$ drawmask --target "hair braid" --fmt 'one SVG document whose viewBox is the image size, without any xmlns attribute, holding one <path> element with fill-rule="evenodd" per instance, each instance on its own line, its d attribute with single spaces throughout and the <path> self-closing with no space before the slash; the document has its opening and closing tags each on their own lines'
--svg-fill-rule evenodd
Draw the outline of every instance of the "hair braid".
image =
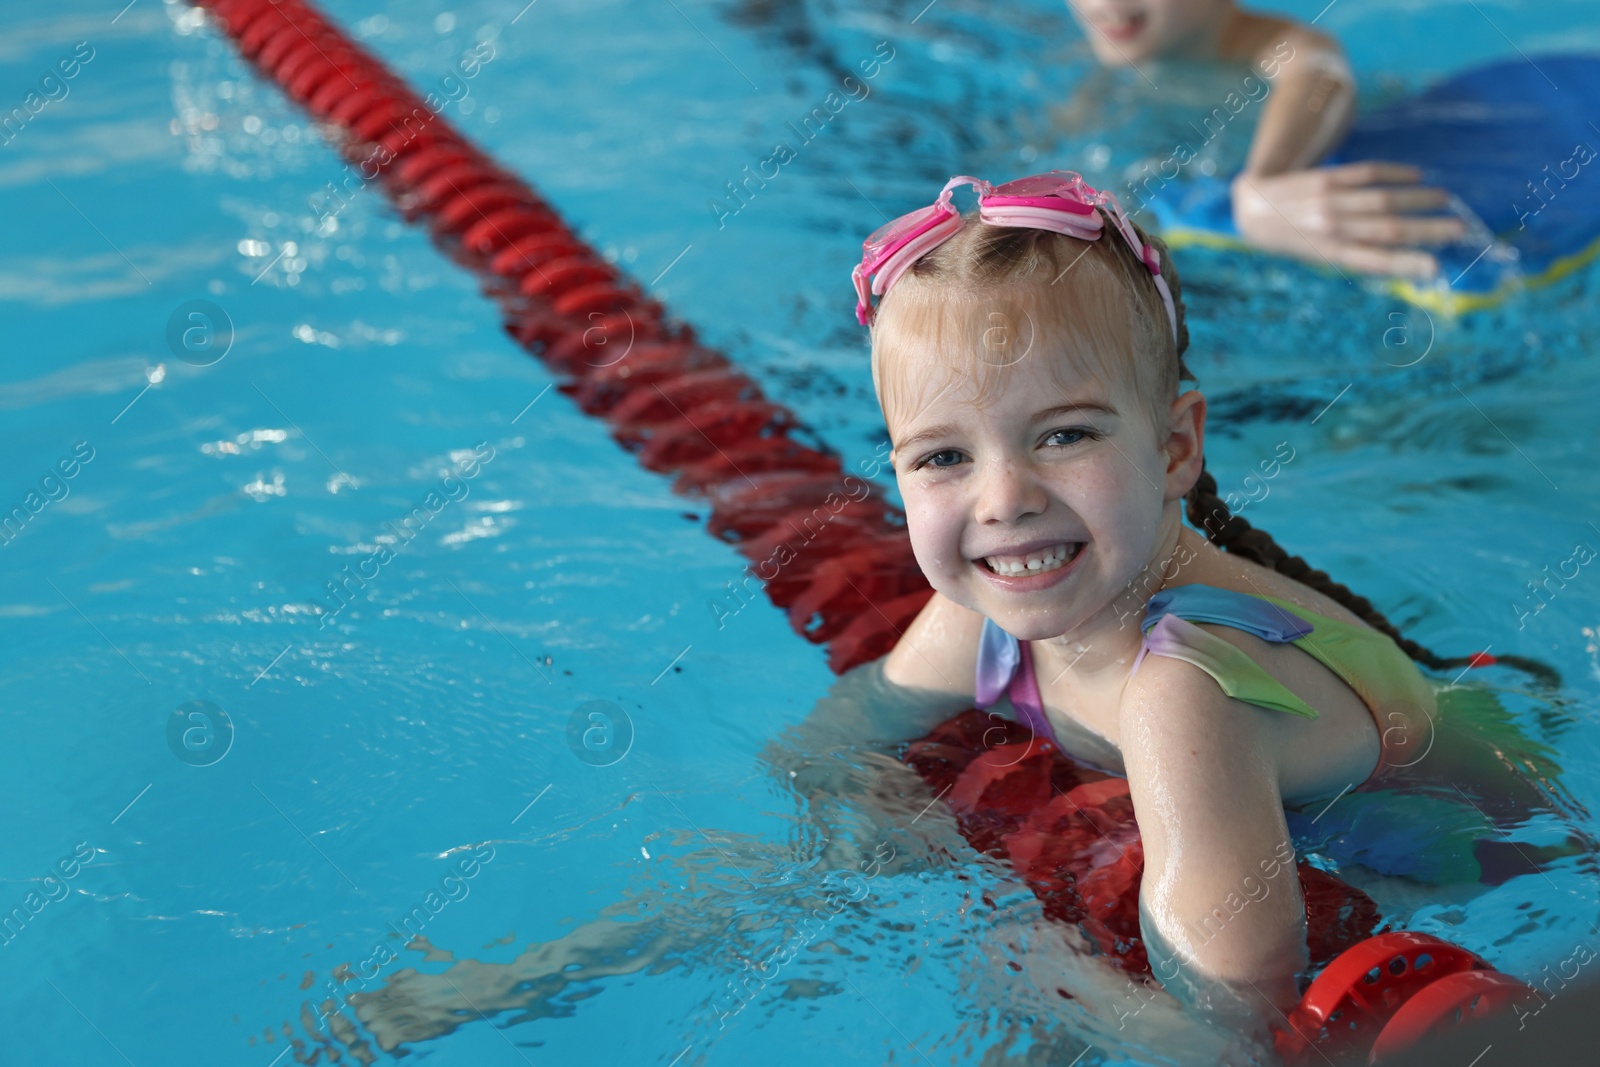
<svg viewBox="0 0 1600 1067">
<path fill-rule="evenodd" d="M 1217 481 L 1203 465 L 1199 479 L 1186 498 L 1188 519 L 1213 543 L 1225 551 L 1260 564 L 1301 583 L 1346 607 L 1371 627 L 1389 636 L 1410 658 L 1436 671 L 1497 664 L 1519 668 L 1541 683 L 1554 688 L 1562 684 L 1558 672 L 1536 659 L 1511 655 L 1491 657 L 1484 653 L 1455 657 L 1443 657 L 1403 635 L 1370 601 L 1332 579 L 1326 572 L 1312 568 L 1302 557 L 1291 555 L 1267 534 L 1231 512 L 1217 493 Z"/>
<path fill-rule="evenodd" d="M 1443 657 L 1404 635 L 1371 602 L 1279 546 L 1271 536 L 1232 513 L 1217 493 L 1217 481 L 1202 462 L 1200 477 L 1186 498 L 1188 520 L 1223 551 L 1251 560 L 1299 582 L 1344 606 L 1368 625 L 1391 638 L 1410 658 L 1435 671 L 1498 664 L 1521 669 L 1541 684 L 1557 689 L 1561 683 L 1559 672 L 1535 659 L 1513 655 L 1493 656 L 1482 653 L 1457 657 Z M 1190 339 L 1178 276 L 1164 242 L 1138 232 L 1156 250 L 1173 295 L 1178 325 L 1177 354 L 1180 379 L 1195 380 L 1182 360 Z"/>
</svg>

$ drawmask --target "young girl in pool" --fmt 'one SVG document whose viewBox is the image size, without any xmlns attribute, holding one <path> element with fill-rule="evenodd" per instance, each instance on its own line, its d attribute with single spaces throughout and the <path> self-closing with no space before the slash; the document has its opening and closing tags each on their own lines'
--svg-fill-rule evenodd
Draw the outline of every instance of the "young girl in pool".
<svg viewBox="0 0 1600 1067">
<path fill-rule="evenodd" d="M 861 321 L 871 323 L 872 375 L 887 425 L 915 558 L 936 592 L 884 663 L 884 677 L 899 686 L 967 695 L 987 707 L 1007 691 L 1019 718 L 1069 756 L 1126 776 L 1145 845 L 1140 924 L 1153 957 L 1175 958 L 1189 995 L 1227 990 L 1261 1013 L 1299 999 L 1294 976 L 1306 966 L 1304 909 L 1283 808 L 1333 797 L 1410 761 L 1432 726 L 1433 692 L 1403 650 L 1345 606 L 1369 607 L 1295 560 L 1305 582 L 1215 547 L 1183 522 L 1186 500 L 1201 525 L 1216 503 L 1214 482 L 1202 475 L 1207 401 L 1197 390 L 1180 391 L 1187 335 L 1178 280 L 1162 245 L 1130 224 L 1115 201 L 1070 172 L 1052 172 L 999 186 L 966 177 L 951 179 L 935 205 L 891 223 L 869 239 L 856 280 Z M 1272 871 L 1267 890 L 1218 930 L 1196 937 L 1219 904 Z M 978 217 L 958 215 L 950 197 L 962 185 L 979 193 Z M 1257 556 L 1284 556 L 1255 530 Z"/>
<path fill-rule="evenodd" d="M 1097 59 L 1107 67 L 1125 67 L 1164 57 L 1248 64 L 1271 83 L 1245 166 L 1231 183 L 1234 222 L 1241 236 L 1263 249 L 1367 272 L 1432 277 L 1438 260 L 1420 247 L 1460 240 L 1466 229 L 1458 217 L 1418 215 L 1443 209 L 1449 197 L 1444 190 L 1420 186 L 1416 168 L 1390 163 L 1365 161 L 1320 168 L 1315 165 L 1336 148 L 1354 119 L 1355 80 L 1336 39 L 1290 19 L 1243 10 L 1232 0 L 1067 0 Z"/>
<path fill-rule="evenodd" d="M 1115 1042 L 1129 1009 L 1120 973 L 1081 953 L 1076 932 L 1034 923 L 1027 908 L 973 912 L 972 925 L 885 938 L 858 889 L 870 876 L 872 891 L 910 909 L 966 855 L 964 838 L 902 756 L 905 744 L 974 701 L 993 706 L 1007 689 L 1016 712 L 1070 755 L 1128 776 L 1144 842 L 1143 930 L 1156 975 L 1191 1000 L 1222 989 L 1286 1007 L 1298 998 L 1292 975 L 1306 962 L 1304 912 L 1283 805 L 1311 801 L 1314 814 L 1343 791 L 1418 763 L 1471 791 L 1508 753 L 1538 768 L 1542 749 L 1501 742 L 1473 768 L 1432 731 L 1432 692 L 1394 643 L 1317 590 L 1212 547 L 1181 523 L 1223 513 L 1202 462 L 1205 400 L 1179 391 L 1186 334 L 1179 285 L 1164 251 L 1074 175 L 1055 173 L 1000 188 L 957 178 L 933 206 L 875 236 L 857 278 L 861 319 L 873 318 L 873 373 L 887 422 L 916 558 L 938 592 L 888 657 L 847 672 L 807 717 L 772 736 L 761 757 L 781 792 L 799 800 L 794 838 L 708 828 L 669 844 L 653 832 L 629 891 L 583 922 L 506 960 L 477 960 L 466 947 L 440 974 L 407 965 L 302 1012 L 307 1040 L 395 1052 L 513 1010 L 524 1020 L 566 1013 L 608 980 L 688 966 L 723 974 L 725 984 L 686 1022 L 682 1045 L 699 1057 L 737 1027 L 755 1025 L 754 997 L 790 1000 L 836 985 L 835 968 L 865 952 L 913 973 L 932 936 L 950 940 L 981 960 L 986 936 L 1011 966 L 964 971 L 982 1011 L 972 1012 L 972 1041 L 994 1043 L 993 1004 L 1016 1002 L 1016 979 L 1072 994 L 1047 1006 L 1089 1017 Z M 1221 1062 L 1214 1048 L 1231 1039 L 1168 1005 L 1145 1012 L 1135 997 L 1141 1027 L 1198 1062 Z M 1213 525 L 1230 548 L 1283 559 L 1269 539 L 1235 519 Z M 684 826 L 676 801 L 655 788 L 637 795 L 656 829 Z M 987 221 L 959 217 L 949 198 L 962 183 L 977 185 Z M 1218 933 L 1210 915 L 1228 900 L 1249 899 Z M 1036 1041 L 1039 1017 L 1023 1012 L 1017 1033 Z M 1526 812 L 1542 799 L 1530 783 L 1514 807 Z M 342 1017 L 324 1036 L 315 1021 L 329 1011 Z M 420 940 L 407 947 L 433 960 L 441 949 Z M 822 904 L 843 884 L 852 904 Z"/>
</svg>

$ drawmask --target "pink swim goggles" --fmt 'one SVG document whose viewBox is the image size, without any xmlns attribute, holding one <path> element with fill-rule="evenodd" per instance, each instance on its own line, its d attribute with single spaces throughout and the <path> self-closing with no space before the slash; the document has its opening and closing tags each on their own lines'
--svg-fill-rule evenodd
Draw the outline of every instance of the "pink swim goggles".
<svg viewBox="0 0 1600 1067">
<path fill-rule="evenodd" d="M 862 326 L 870 324 L 874 313 L 871 296 L 883 296 L 909 266 L 960 230 L 966 219 L 950 205 L 954 189 L 969 184 L 979 195 L 979 219 L 986 224 L 1048 230 L 1088 241 L 1097 240 L 1103 232 L 1105 219 L 1109 219 L 1150 271 L 1165 308 L 1175 341 L 1177 337 L 1176 311 L 1170 289 L 1160 272 L 1159 259 L 1152 247 L 1142 242 L 1114 195 L 1091 188 L 1077 172 L 1055 170 L 1022 178 L 997 186 L 970 176 L 951 177 L 934 204 L 897 218 L 873 233 L 863 244 L 863 261 L 851 271 L 858 298 L 857 317 Z"/>
</svg>

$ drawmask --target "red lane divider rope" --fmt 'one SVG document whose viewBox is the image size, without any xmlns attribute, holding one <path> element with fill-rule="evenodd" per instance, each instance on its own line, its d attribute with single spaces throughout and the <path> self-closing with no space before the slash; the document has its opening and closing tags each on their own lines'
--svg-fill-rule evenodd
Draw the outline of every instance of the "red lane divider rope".
<svg viewBox="0 0 1600 1067">
<path fill-rule="evenodd" d="M 579 238 L 528 185 L 469 142 L 399 78 L 303 0 L 199 0 L 248 61 L 321 122 L 341 130 L 340 152 L 373 172 L 404 218 L 428 225 L 436 244 L 479 277 L 505 310 L 507 332 L 563 379 L 561 390 L 612 427 L 613 436 L 649 470 L 676 475 L 675 490 L 710 502 L 709 530 L 748 557 L 773 604 L 787 610 L 794 630 L 812 642 L 828 642 L 830 666 L 838 673 L 887 653 L 932 593 L 913 559 L 902 516 L 871 482 L 846 475 L 837 456 L 810 447 L 794 437 L 802 428 L 792 413 L 764 398 L 758 385 L 721 354 L 697 342 L 690 327 L 666 322 L 665 310 Z M 625 336 L 626 355 L 610 355 Z"/>
</svg>

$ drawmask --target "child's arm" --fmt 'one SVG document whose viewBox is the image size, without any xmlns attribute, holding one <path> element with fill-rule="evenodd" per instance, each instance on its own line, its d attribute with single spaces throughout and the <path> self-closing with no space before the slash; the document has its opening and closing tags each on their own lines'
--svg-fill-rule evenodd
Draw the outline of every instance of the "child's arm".
<svg viewBox="0 0 1600 1067">
<path fill-rule="evenodd" d="M 1375 725 L 1359 700 L 1327 700 L 1323 689 L 1292 687 L 1320 711 L 1314 721 L 1230 699 L 1200 668 L 1178 659 L 1153 654 L 1144 660 L 1126 689 L 1119 724 L 1121 747 L 1144 848 L 1145 866 L 1140 891 L 1141 921 L 1153 952 L 1171 957 L 1156 974 L 1170 990 L 1191 1001 L 1228 990 L 1257 1017 L 1272 1017 L 1269 1003 L 1285 1009 L 1299 1000 L 1293 976 L 1306 965 L 1304 906 L 1283 808 L 1285 799 L 1306 800 L 1335 792 L 1369 775 L 1380 747 Z M 1216 628 L 1213 632 L 1275 668 L 1288 655 L 1237 631 Z"/>
<path fill-rule="evenodd" d="M 898 686 L 973 697 L 978 650 L 984 619 L 981 614 L 960 606 L 942 594 L 935 593 L 884 660 L 884 675 L 888 681 Z"/>
<path fill-rule="evenodd" d="M 763 757 L 770 766 L 788 774 L 798 792 L 809 798 L 826 791 L 840 796 L 860 793 L 860 788 L 846 781 L 850 753 L 873 752 L 886 756 L 902 773 L 915 775 L 890 754 L 896 745 L 921 737 L 945 718 L 973 705 L 977 646 L 984 617 L 935 593 L 886 657 L 843 674 L 805 719 L 784 731 L 768 745 Z"/>
<path fill-rule="evenodd" d="M 922 780 L 897 757 L 896 746 L 922 736 L 950 715 L 972 706 L 977 642 L 983 618 L 936 593 L 885 658 L 842 675 L 806 718 L 785 730 L 767 746 L 761 758 L 807 802 L 814 820 L 828 830 L 823 852 L 825 864 L 850 867 L 852 855 L 868 853 L 887 829 L 902 825 L 926 803 Z"/>
<path fill-rule="evenodd" d="M 1261 248 L 1362 271 L 1428 277 L 1437 272 L 1437 259 L 1417 246 L 1447 243 L 1463 236 L 1464 224 L 1455 216 L 1418 216 L 1445 207 L 1447 191 L 1419 185 L 1420 173 L 1413 167 L 1371 160 L 1318 169 L 1315 165 L 1341 142 L 1355 115 L 1355 80 L 1336 40 L 1298 23 L 1239 12 L 1223 49 L 1236 55 L 1253 57 L 1255 68 L 1274 80 L 1244 170 L 1232 183 L 1234 221 L 1241 235 Z"/>
</svg>

